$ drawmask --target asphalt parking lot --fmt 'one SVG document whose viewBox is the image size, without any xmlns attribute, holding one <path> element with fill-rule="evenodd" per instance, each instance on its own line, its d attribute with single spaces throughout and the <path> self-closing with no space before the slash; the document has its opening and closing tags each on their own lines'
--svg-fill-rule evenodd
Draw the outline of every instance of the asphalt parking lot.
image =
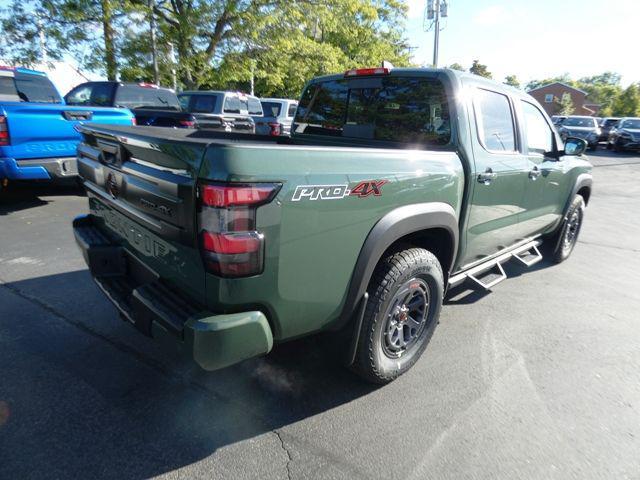
<svg viewBox="0 0 640 480">
<path fill-rule="evenodd" d="M 313 337 L 278 347 L 271 355 L 210 374 L 167 354 L 122 321 L 91 280 L 73 240 L 70 219 L 86 210 L 86 200 L 77 189 L 40 187 L 13 189 L 0 199 L 0 478 L 216 478 L 224 479 L 375 478 L 640 479 L 640 156 L 608 155 L 602 151 L 590 156 L 594 164 L 594 189 L 579 243 L 570 260 L 556 267 L 545 261 L 526 271 L 514 265 L 507 268 L 511 278 L 487 295 L 458 289 L 451 293 L 431 344 L 413 370 L 395 382 L 379 389 L 362 383 L 331 358 L 331 337 Z"/>
</svg>

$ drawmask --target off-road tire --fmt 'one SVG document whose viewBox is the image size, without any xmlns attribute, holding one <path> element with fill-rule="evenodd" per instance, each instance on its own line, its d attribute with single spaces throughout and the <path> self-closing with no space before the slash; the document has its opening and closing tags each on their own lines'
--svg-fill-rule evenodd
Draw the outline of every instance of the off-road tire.
<svg viewBox="0 0 640 480">
<path fill-rule="evenodd" d="M 368 286 L 369 298 L 362 322 L 354 363 L 350 368 L 367 381 L 378 384 L 385 384 L 395 379 L 412 367 L 424 351 L 432 336 L 438 321 L 443 299 L 444 285 L 442 268 L 436 256 L 427 250 L 419 248 L 410 248 L 392 254 L 381 260 L 375 270 Z M 385 351 L 384 329 L 388 326 L 388 309 L 397 301 L 397 297 L 409 283 L 428 287 L 427 304 L 424 316 L 424 325 L 415 338 L 414 343 L 396 358 L 390 357 Z"/>
<path fill-rule="evenodd" d="M 584 218 L 585 208 L 585 203 L 582 195 L 575 195 L 561 226 L 556 233 L 550 240 L 550 244 L 553 248 L 551 258 L 556 263 L 560 263 L 568 259 L 576 245 Z M 566 240 L 571 234 L 571 241 Z M 574 224 L 577 218 L 578 225 Z M 573 229 L 573 232 L 569 232 L 568 229 Z"/>
</svg>

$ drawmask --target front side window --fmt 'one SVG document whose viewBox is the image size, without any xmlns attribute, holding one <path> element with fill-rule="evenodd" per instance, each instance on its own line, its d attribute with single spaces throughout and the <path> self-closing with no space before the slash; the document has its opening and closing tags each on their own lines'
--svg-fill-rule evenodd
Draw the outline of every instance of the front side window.
<svg viewBox="0 0 640 480">
<path fill-rule="evenodd" d="M 85 106 L 112 106 L 113 84 L 105 82 L 97 82 L 95 83 L 88 83 L 80 85 L 72 90 L 66 95 L 65 100 L 68 105 Z"/>
<path fill-rule="evenodd" d="M 513 115 L 508 97 L 503 94 L 483 89 L 477 89 L 475 98 L 476 102 L 476 119 L 478 123 L 478 128 L 481 141 L 487 150 L 492 151 L 499 152 L 503 151 L 512 152 L 516 150 L 515 143 L 515 133 Z"/>
<path fill-rule="evenodd" d="M 288 110 L 287 117 L 291 118 L 295 116 L 296 111 L 297 107 L 297 103 L 291 103 L 289 106 Z"/>
<path fill-rule="evenodd" d="M 527 141 L 528 151 L 542 154 L 553 151 L 553 134 L 544 116 L 536 106 L 526 101 L 522 101 L 522 107 L 524 116 Z"/>
<path fill-rule="evenodd" d="M 59 94 L 51 82 L 47 77 L 39 75 L 26 74 L 18 72 L 15 76 L 15 83 L 18 95 L 22 101 L 37 103 L 61 103 L 62 101 Z"/>
<path fill-rule="evenodd" d="M 313 84 L 306 89 L 296 110 L 295 133 L 313 134 L 430 145 L 444 145 L 449 142 L 451 133 L 447 95 L 441 82 L 432 78 L 384 77 L 367 79 L 364 83 L 357 80 L 334 80 Z"/>
</svg>

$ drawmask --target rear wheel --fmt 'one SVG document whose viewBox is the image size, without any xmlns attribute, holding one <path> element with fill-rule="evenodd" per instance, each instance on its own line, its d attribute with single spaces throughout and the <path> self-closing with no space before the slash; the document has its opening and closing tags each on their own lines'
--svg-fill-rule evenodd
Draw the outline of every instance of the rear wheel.
<svg viewBox="0 0 640 480">
<path fill-rule="evenodd" d="M 437 324 L 443 298 L 444 284 L 442 269 L 436 257 L 428 250 L 417 248 L 412 248 L 392 254 L 385 258 L 378 264 L 368 288 L 371 295 L 363 319 L 353 370 L 368 381 L 380 384 L 388 383 L 407 371 L 418 359 L 425 349 Z"/>
<path fill-rule="evenodd" d="M 571 254 L 577 242 L 583 221 L 585 208 L 584 198 L 580 195 L 575 195 L 570 206 L 567 214 L 560 229 L 552 239 L 553 250 L 552 254 L 553 262 L 560 263 L 566 260 Z"/>
</svg>

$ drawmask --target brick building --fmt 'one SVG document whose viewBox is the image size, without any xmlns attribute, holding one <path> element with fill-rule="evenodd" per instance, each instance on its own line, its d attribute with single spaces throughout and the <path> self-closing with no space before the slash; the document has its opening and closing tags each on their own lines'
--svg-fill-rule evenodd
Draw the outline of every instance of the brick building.
<svg viewBox="0 0 640 480">
<path fill-rule="evenodd" d="M 567 95 L 570 97 L 575 108 L 573 115 L 579 115 L 594 116 L 598 114 L 599 105 L 586 102 L 587 92 L 561 82 L 554 82 L 529 91 L 528 93 L 537 99 L 549 116 L 558 114 L 561 107 L 560 103 L 563 97 Z"/>
</svg>

